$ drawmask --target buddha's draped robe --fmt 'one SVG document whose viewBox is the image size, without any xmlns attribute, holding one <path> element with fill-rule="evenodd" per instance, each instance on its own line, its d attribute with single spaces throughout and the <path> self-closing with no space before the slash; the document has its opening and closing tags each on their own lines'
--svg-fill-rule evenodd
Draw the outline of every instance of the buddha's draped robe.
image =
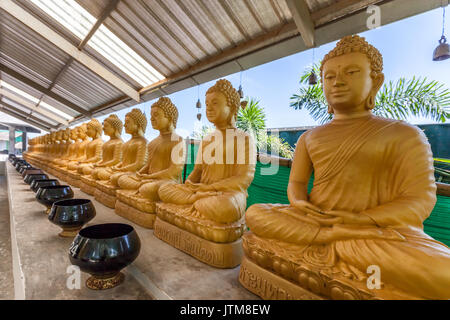
<svg viewBox="0 0 450 320">
<path fill-rule="evenodd" d="M 95 180 L 99 180 L 98 173 L 105 168 L 113 166 L 119 163 L 122 159 L 123 145 L 123 141 L 120 139 L 111 139 L 105 143 L 102 148 L 103 149 L 102 154 L 102 161 L 98 162 L 96 167 L 93 166 L 85 168 L 87 174 L 91 174 L 91 177 Z"/>
<path fill-rule="evenodd" d="M 215 142 L 216 137 L 222 137 L 226 140 L 226 133 L 220 135 L 217 131 L 203 139 L 199 149 L 195 166 L 193 171 L 189 176 L 186 184 L 166 184 L 159 189 L 159 196 L 163 202 L 181 205 L 192 205 L 191 214 L 196 217 L 210 220 L 221 223 L 229 223 L 237 221 L 244 215 L 246 207 L 247 190 L 254 178 L 255 164 L 255 152 L 253 143 L 249 135 L 237 128 L 230 131 L 238 138 L 223 141 L 223 156 L 222 161 L 212 161 L 211 155 L 218 158 L 210 144 Z M 208 185 L 214 194 L 195 200 L 196 190 L 196 184 Z"/>
<path fill-rule="evenodd" d="M 153 201 L 159 201 L 158 191 L 160 186 L 165 183 L 172 181 L 179 183 L 181 182 L 181 173 L 184 161 L 182 151 L 184 146 L 179 144 L 184 142 L 180 136 L 171 133 L 167 133 L 159 136 L 151 141 L 148 145 L 147 150 L 148 154 L 147 169 L 143 174 L 147 175 L 158 174 L 159 178 L 151 179 L 143 179 L 136 176 L 136 174 L 129 174 L 121 176 L 118 181 L 119 189 L 132 190 L 138 190 L 138 196 Z M 174 150 L 176 146 L 180 147 Z M 177 150 L 181 152 L 176 153 Z"/>
<path fill-rule="evenodd" d="M 122 169 L 124 169 L 124 171 L 115 170 L 111 167 L 105 168 L 100 168 L 97 173 L 97 177 L 101 180 L 108 180 L 111 185 L 118 188 L 118 180 L 122 175 L 136 172 L 143 167 L 147 159 L 147 140 L 143 137 L 137 136 L 139 137 L 134 137 L 125 143 L 122 147 L 122 162 L 118 166 Z"/>
<path fill-rule="evenodd" d="M 322 265 L 338 265 L 354 267 L 365 275 L 368 267 L 372 265 L 381 266 L 381 282 L 389 283 L 407 292 L 419 293 L 428 298 L 450 298 L 450 251 L 447 246 L 434 240 L 423 232 L 423 222 L 430 214 L 436 202 L 436 189 L 431 149 L 424 133 L 419 129 L 401 121 L 389 120 L 371 115 L 355 119 L 334 120 L 323 126 L 307 131 L 299 138 L 293 168 L 297 161 L 309 161 L 313 164 L 315 180 L 308 201 L 325 211 L 338 210 L 367 215 L 377 225 L 335 225 L 329 229 L 352 230 L 352 237 L 338 236 L 324 247 L 331 253 L 323 256 Z M 246 214 L 247 225 L 257 236 L 279 240 L 306 248 L 312 246 L 319 229 L 328 227 L 317 222 L 310 216 L 291 206 L 262 204 L 250 207 Z M 355 237 L 355 228 L 359 234 Z"/>
<path fill-rule="evenodd" d="M 70 171 L 76 171 L 78 167 L 79 163 L 79 161 L 81 161 L 85 160 L 86 152 L 86 148 L 90 141 L 89 139 L 85 139 L 87 140 L 83 140 L 78 146 L 77 152 L 77 156 L 75 160 L 71 161 L 67 164 L 67 169 Z"/>
</svg>

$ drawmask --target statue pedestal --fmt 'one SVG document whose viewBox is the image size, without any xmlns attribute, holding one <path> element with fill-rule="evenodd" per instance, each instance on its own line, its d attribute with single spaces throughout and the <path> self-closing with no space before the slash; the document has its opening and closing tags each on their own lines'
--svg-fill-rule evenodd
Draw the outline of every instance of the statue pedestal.
<svg viewBox="0 0 450 320">
<path fill-rule="evenodd" d="M 96 186 L 96 181 L 89 176 L 81 176 L 80 181 L 81 179 L 80 185 L 80 189 L 84 192 L 88 194 L 93 196 L 95 193 L 96 189 L 95 184 Z"/>
<path fill-rule="evenodd" d="M 351 276 L 346 276 L 332 265 L 317 266 L 318 260 L 313 265 L 302 258 L 305 254 L 310 258 L 320 248 L 311 246 L 302 247 L 277 241 L 258 237 L 251 232 L 247 232 L 242 238 L 245 255 L 244 262 L 241 266 L 240 277 L 241 284 L 253 293 L 257 294 L 264 299 L 322 299 L 345 300 L 409 300 L 417 298 L 386 284 L 382 284 L 380 289 L 369 289 L 366 279 L 358 280 Z M 327 256 L 328 248 L 320 246 L 321 254 L 316 254 L 316 258 Z"/>
<path fill-rule="evenodd" d="M 243 287 L 265 300 L 322 300 L 324 299 L 312 293 L 289 281 L 284 279 L 261 267 L 244 256 L 240 269 L 239 280 Z"/>
<path fill-rule="evenodd" d="M 192 256 L 202 262 L 214 267 L 221 268 L 234 268 L 240 264 L 243 256 L 242 245 L 241 239 L 235 241 L 231 243 L 217 243 L 206 240 L 180 228 L 162 220 L 157 217 L 154 226 L 154 235 L 158 238 L 168 243 L 174 247 Z"/>
<path fill-rule="evenodd" d="M 109 181 L 103 181 L 101 182 L 97 181 L 96 184 L 96 189 L 94 193 L 95 199 L 106 206 L 113 209 L 115 208 L 116 198 L 116 194 L 115 196 L 116 190 L 117 188 L 109 184 Z"/>
<path fill-rule="evenodd" d="M 79 188 L 81 183 L 80 179 L 80 175 L 75 171 L 68 171 L 65 177 L 66 178 L 65 181 L 72 186 Z"/>
<path fill-rule="evenodd" d="M 120 216 L 141 226 L 148 229 L 153 229 L 155 220 L 156 218 L 156 214 L 152 213 L 145 212 L 137 209 L 123 202 L 118 199 L 115 204 L 115 213 Z"/>
</svg>

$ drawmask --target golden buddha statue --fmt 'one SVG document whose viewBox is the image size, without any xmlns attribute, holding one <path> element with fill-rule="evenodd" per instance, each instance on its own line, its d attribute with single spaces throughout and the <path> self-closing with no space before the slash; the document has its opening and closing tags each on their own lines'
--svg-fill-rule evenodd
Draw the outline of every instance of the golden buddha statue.
<svg viewBox="0 0 450 320">
<path fill-rule="evenodd" d="M 65 130 L 61 130 L 60 133 L 60 142 L 58 148 L 59 150 L 57 151 L 56 158 L 52 159 L 50 163 L 52 167 L 57 166 L 57 164 L 66 154 L 68 149 L 70 138 L 70 128 L 66 128 Z"/>
<path fill-rule="evenodd" d="M 100 168 L 96 173 L 98 179 L 96 183 L 95 197 L 98 201 L 111 208 L 115 208 L 116 196 L 116 191 L 118 188 L 118 180 L 122 175 L 134 173 L 141 169 L 145 164 L 147 159 L 147 149 L 146 147 L 147 141 L 144 136 L 147 124 L 147 119 L 140 109 L 135 108 L 125 116 L 125 127 L 126 133 L 130 134 L 132 137 L 129 141 L 124 144 L 122 148 L 122 161 L 117 165 L 110 167 Z"/>
<path fill-rule="evenodd" d="M 117 200 L 115 206 L 115 210 L 117 214 L 142 226 L 148 228 L 152 228 L 156 217 L 155 210 L 155 203 L 159 201 L 158 191 L 161 185 L 171 181 L 180 183 L 184 161 L 183 152 L 184 148 L 183 139 L 174 132 L 178 118 L 178 111 L 176 107 L 169 98 L 163 97 L 151 106 L 151 121 L 152 127 L 160 132 L 159 136 L 150 142 L 147 148 L 148 160 L 145 166 L 137 172 L 133 174 L 124 174 L 118 179 L 118 183 L 120 190 L 116 191 Z"/>
<path fill-rule="evenodd" d="M 68 128 L 69 133 L 69 137 L 67 140 L 67 149 L 65 153 L 59 159 L 55 159 L 54 162 L 56 166 L 57 167 L 61 167 L 65 165 L 69 159 L 71 159 L 75 154 L 75 143 L 78 135 L 77 128 L 72 129 Z"/>
<path fill-rule="evenodd" d="M 244 215 L 246 207 L 247 189 L 250 185 L 254 176 L 256 158 L 255 147 L 250 135 L 236 128 L 235 121 L 240 105 L 240 96 L 228 80 L 219 80 L 213 87 L 209 88 L 206 94 L 206 112 L 208 120 L 215 125 L 216 130 L 202 140 L 198 153 L 196 162 L 193 170 L 184 184 L 168 183 L 160 187 L 158 194 L 163 203 L 156 204 L 157 218 L 154 225 L 155 236 L 188 253 L 203 262 L 219 268 L 231 268 L 239 265 L 242 257 L 241 237 L 245 228 L 245 220 Z"/>
<path fill-rule="evenodd" d="M 450 299 L 450 249 L 423 233 L 423 222 L 430 214 L 436 202 L 436 190 L 431 149 L 426 137 L 420 129 L 404 122 L 374 116 L 371 111 L 375 106 L 375 98 L 384 81 L 382 56 L 379 51 L 359 36 L 347 36 L 322 60 L 321 73 L 323 88 L 333 120 L 326 124 L 307 131 L 298 139 L 287 191 L 290 205 L 270 204 L 255 204 L 246 211 L 246 221 L 250 231 L 243 236 L 245 256 L 241 266 L 240 281 L 246 288 L 266 299 L 424 299 Z M 311 192 L 307 195 L 307 185 L 313 170 L 315 180 Z"/>
<path fill-rule="evenodd" d="M 102 169 L 111 167 L 119 163 L 122 159 L 122 153 L 123 141 L 121 137 L 123 126 L 122 121 L 114 113 L 104 120 L 103 125 L 103 130 L 105 134 L 111 138 L 102 146 L 102 157 L 101 161 L 84 166 L 83 171 L 86 175 L 81 176 L 81 190 L 91 195 L 95 193 L 96 180 L 99 180 L 97 173 Z"/>
<path fill-rule="evenodd" d="M 78 136 L 81 141 L 77 146 L 77 151 L 75 159 L 68 162 L 67 167 L 63 171 L 64 174 L 62 179 L 73 185 L 77 183 L 77 181 L 74 182 L 72 177 L 76 177 L 78 173 L 77 171 L 81 161 L 86 160 L 86 152 L 87 146 L 91 141 L 91 137 L 87 134 L 88 128 L 87 123 L 83 123 L 78 129 Z"/>
</svg>

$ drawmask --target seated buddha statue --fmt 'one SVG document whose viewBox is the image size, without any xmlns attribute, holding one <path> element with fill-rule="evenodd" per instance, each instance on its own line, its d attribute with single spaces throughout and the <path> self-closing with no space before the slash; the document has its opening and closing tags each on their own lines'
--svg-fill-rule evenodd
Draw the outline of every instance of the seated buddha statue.
<svg viewBox="0 0 450 320">
<path fill-rule="evenodd" d="M 157 237 L 192 255 L 203 262 L 219 268 L 232 268 L 239 264 L 242 256 L 241 237 L 245 228 L 244 214 L 246 209 L 247 189 L 251 184 L 254 177 L 256 157 L 254 144 L 250 135 L 236 128 L 235 121 L 240 106 L 240 95 L 232 86 L 230 82 L 224 79 L 219 81 L 206 92 L 206 113 L 208 120 L 215 125 L 215 131 L 203 139 L 199 148 L 194 168 L 184 184 L 168 183 L 160 187 L 158 194 L 163 203 L 156 204 L 157 217 L 154 228 Z M 171 235 L 182 232 L 187 240 L 181 244 L 173 240 L 178 238 Z M 201 243 L 207 251 L 195 249 L 197 243 Z"/>
<path fill-rule="evenodd" d="M 50 134 L 49 139 L 49 143 L 46 154 L 41 157 L 41 165 L 44 170 L 48 170 L 50 168 L 49 164 L 57 155 L 59 147 L 59 140 L 61 136 L 59 132 L 60 131 L 52 131 Z"/>
<path fill-rule="evenodd" d="M 104 168 L 111 167 L 119 163 L 122 158 L 122 151 L 123 141 L 121 137 L 123 126 L 122 121 L 114 113 L 104 120 L 103 125 L 103 130 L 105 134 L 111 138 L 102 146 L 102 159 L 96 163 L 92 163 L 89 165 L 85 165 L 83 169 L 83 175 L 81 177 L 81 190 L 91 195 L 94 195 L 96 181 L 98 178 L 97 173 Z"/>
<path fill-rule="evenodd" d="M 76 154 L 75 158 L 71 159 L 67 164 L 65 171 L 72 171 L 77 170 L 77 168 L 79 164 L 79 162 L 85 159 L 85 153 L 87 144 L 90 142 L 90 138 L 87 134 L 87 123 L 82 123 L 78 128 L 78 137 L 76 143 L 75 141 Z"/>
<path fill-rule="evenodd" d="M 122 175 L 135 173 L 145 165 L 147 158 L 147 149 L 146 147 L 147 141 L 144 136 L 147 124 L 147 119 L 140 109 L 135 108 L 125 116 L 125 131 L 133 137 L 122 146 L 122 161 L 115 165 L 110 167 L 99 168 L 96 172 L 97 178 L 96 184 L 95 197 L 98 201 L 111 208 L 115 208 L 116 196 L 116 191 L 118 188 L 118 180 Z"/>
<path fill-rule="evenodd" d="M 116 191 L 116 195 L 117 199 L 115 207 L 116 213 L 144 227 L 152 228 L 156 217 L 155 210 L 155 203 L 159 201 L 158 191 L 161 185 L 171 181 L 180 183 L 184 160 L 182 152 L 184 147 L 183 139 L 174 132 L 178 117 L 178 110 L 168 97 L 163 97 L 151 106 L 151 122 L 153 129 L 160 131 L 158 136 L 149 143 L 147 148 L 148 158 L 146 165 L 134 174 L 124 174 L 118 180 L 118 184 L 120 189 Z"/>
<path fill-rule="evenodd" d="M 102 131 L 103 131 L 101 123 L 96 119 L 92 119 L 87 125 L 87 135 L 93 139 L 89 142 L 86 147 L 85 160 L 81 160 L 77 170 L 80 175 L 89 174 L 92 170 L 93 165 L 98 162 L 102 160 L 102 146 L 103 148 Z"/>
<path fill-rule="evenodd" d="M 58 159 L 54 159 L 54 163 L 57 168 L 64 166 L 67 162 L 70 159 L 75 156 L 75 149 L 77 137 L 78 135 L 77 128 L 71 129 L 69 127 L 69 133 L 68 144 L 66 152 Z"/>
<path fill-rule="evenodd" d="M 246 211 L 246 223 L 251 231 L 243 236 L 245 257 L 241 266 L 240 281 L 248 289 L 266 299 L 286 298 L 377 299 L 450 299 L 450 249 L 423 232 L 423 222 L 430 214 L 436 202 L 436 189 L 431 148 L 424 133 L 418 128 L 403 122 L 373 115 L 377 93 L 384 82 L 383 59 L 379 51 L 359 36 L 349 36 L 342 39 L 332 51 L 324 57 L 321 67 L 321 78 L 329 112 L 333 114 L 333 119 L 326 124 L 307 131 L 301 135 L 298 141 L 291 170 L 287 192 L 290 204 L 255 204 Z M 314 169 L 314 183 L 309 195 L 306 187 Z M 268 292 L 268 285 L 276 289 Z M 259 279 L 259 285 L 255 285 L 254 279 Z"/>
<path fill-rule="evenodd" d="M 61 131 L 61 137 L 58 152 L 56 156 L 51 162 L 52 167 L 55 167 L 61 159 L 67 155 L 68 148 L 70 143 L 70 133 L 71 129 L 70 128 L 66 128 L 66 129 Z"/>
</svg>

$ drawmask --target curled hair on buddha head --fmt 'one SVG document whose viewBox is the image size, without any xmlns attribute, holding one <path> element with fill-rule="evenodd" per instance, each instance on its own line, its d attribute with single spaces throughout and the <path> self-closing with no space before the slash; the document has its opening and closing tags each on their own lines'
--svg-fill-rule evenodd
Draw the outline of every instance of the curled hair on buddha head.
<svg viewBox="0 0 450 320">
<path fill-rule="evenodd" d="M 135 108 L 125 115 L 131 117 L 142 131 L 144 134 L 147 126 L 147 120 L 145 115 L 140 109 L 136 108 Z"/>
<path fill-rule="evenodd" d="M 102 126 L 100 122 L 96 119 L 93 119 L 87 123 L 87 126 L 90 128 L 94 129 L 97 135 L 100 136 L 102 132 Z"/>
<path fill-rule="evenodd" d="M 323 70 L 325 65 L 327 61 L 333 58 L 341 56 L 345 54 L 354 53 L 361 53 L 366 55 L 370 63 L 371 67 L 371 76 L 373 80 L 379 77 L 377 76 L 383 75 L 383 58 L 379 50 L 367 42 L 364 37 L 361 37 L 357 35 L 351 35 L 343 38 L 338 42 L 335 48 L 326 55 L 322 61 L 320 69 L 320 76 L 323 80 Z M 367 103 L 366 107 L 369 111 L 375 107 L 375 97 L 370 96 Z M 328 113 L 333 113 L 333 111 L 329 105 L 328 109 Z"/>
<path fill-rule="evenodd" d="M 160 108 L 163 110 L 164 114 L 167 118 L 171 120 L 172 123 L 174 128 L 176 128 L 178 117 L 178 112 L 177 108 L 168 97 L 161 97 L 160 99 L 151 106 L 151 108 L 156 107 Z"/>
<path fill-rule="evenodd" d="M 238 92 L 227 79 L 221 79 L 216 82 L 214 86 L 210 87 L 205 94 L 209 94 L 215 92 L 221 92 L 226 97 L 227 103 L 227 104 L 232 110 L 234 117 L 236 117 L 240 107 L 244 105 L 240 103 L 240 95 Z"/>
<path fill-rule="evenodd" d="M 108 123 L 115 129 L 116 135 L 120 137 L 120 136 L 122 133 L 123 127 L 123 123 L 118 117 L 116 114 L 111 114 L 109 117 L 104 120 L 105 124 L 106 122 Z"/>
</svg>

